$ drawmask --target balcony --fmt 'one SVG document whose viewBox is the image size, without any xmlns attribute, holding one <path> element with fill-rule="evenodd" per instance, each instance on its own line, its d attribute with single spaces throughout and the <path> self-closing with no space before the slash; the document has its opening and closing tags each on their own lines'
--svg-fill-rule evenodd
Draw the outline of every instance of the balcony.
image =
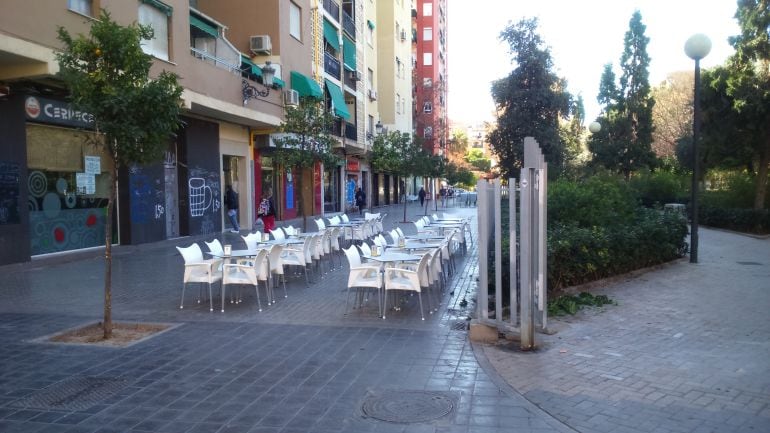
<svg viewBox="0 0 770 433">
<path fill-rule="evenodd" d="M 342 10 L 342 18 L 343 16 L 342 25 L 343 29 L 351 38 L 355 40 L 356 35 L 355 22 L 353 18 L 346 12 Z"/>
<path fill-rule="evenodd" d="M 345 122 L 345 137 L 353 141 L 357 141 L 357 128 L 355 124 Z"/>
<path fill-rule="evenodd" d="M 341 79 L 341 65 L 339 60 L 332 55 L 325 51 L 324 56 L 324 69 L 327 74 L 339 80 Z"/>
<path fill-rule="evenodd" d="M 323 6 L 326 11 L 335 19 L 339 22 L 340 11 L 340 7 L 339 3 L 338 3 L 333 0 L 323 0 Z"/>
<path fill-rule="evenodd" d="M 229 71 L 237 75 L 241 74 L 240 64 L 235 64 L 232 58 L 227 58 L 227 59 L 215 56 L 207 52 L 207 51 L 191 47 L 191 53 L 194 57 L 204 61 L 212 65 Z"/>
</svg>

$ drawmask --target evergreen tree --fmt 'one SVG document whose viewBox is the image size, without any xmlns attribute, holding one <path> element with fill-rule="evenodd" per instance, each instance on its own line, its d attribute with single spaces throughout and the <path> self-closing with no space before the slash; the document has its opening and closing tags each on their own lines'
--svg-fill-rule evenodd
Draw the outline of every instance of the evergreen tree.
<svg viewBox="0 0 770 433">
<path fill-rule="evenodd" d="M 649 83 L 649 57 L 646 50 L 649 38 L 645 36 L 646 27 L 642 22 L 640 11 L 635 11 L 629 23 L 629 29 L 624 36 L 624 50 L 621 56 L 620 66 L 623 72 L 620 78 L 620 86 L 615 90 L 611 65 L 605 66 L 597 100 L 605 105 L 601 132 L 592 136 L 589 142 L 589 148 L 593 154 L 593 163 L 623 173 L 627 179 L 633 171 L 643 167 L 654 167 L 655 157 L 651 149 L 653 128 L 652 119 L 652 112 L 654 104 Z"/>
<path fill-rule="evenodd" d="M 523 162 L 523 142 L 525 137 L 532 136 L 537 140 L 544 153 L 546 160 L 552 168 L 549 173 L 558 174 L 562 170 L 564 162 L 564 147 L 559 135 L 559 118 L 566 118 L 569 111 L 570 95 L 566 91 L 566 82 L 553 72 L 553 63 L 549 49 L 545 46 L 537 31 L 538 22 L 536 18 L 523 20 L 506 28 L 501 34 L 500 38 L 509 44 L 516 68 L 505 78 L 496 81 L 492 87 L 492 95 L 498 111 L 497 127 L 489 134 L 488 138 L 494 152 L 498 156 L 500 171 L 504 177 L 517 177 Z"/>
</svg>

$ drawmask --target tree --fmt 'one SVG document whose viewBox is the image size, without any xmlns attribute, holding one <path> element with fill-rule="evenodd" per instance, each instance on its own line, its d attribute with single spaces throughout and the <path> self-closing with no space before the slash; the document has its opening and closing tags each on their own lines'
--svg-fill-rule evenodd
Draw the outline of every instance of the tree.
<svg viewBox="0 0 770 433">
<path fill-rule="evenodd" d="M 58 27 L 58 38 L 65 46 L 57 56 L 61 78 L 69 88 L 72 104 L 78 109 L 93 115 L 96 130 L 103 138 L 102 144 L 112 159 L 110 166 L 111 179 L 105 227 L 105 263 L 103 332 L 106 340 L 112 336 L 111 276 L 112 272 L 112 225 L 118 169 L 122 166 L 160 162 L 172 133 L 180 127 L 181 97 L 183 89 L 178 83 L 177 75 L 165 71 L 153 80 L 148 77 L 153 62 L 152 57 L 142 52 L 141 41 L 154 38 L 152 27 L 133 24 L 124 28 L 113 21 L 107 11 L 102 11 L 99 20 L 93 21 L 88 36 L 80 35 L 75 39 L 62 27 Z"/>
<path fill-rule="evenodd" d="M 420 175 L 424 168 L 427 154 L 422 145 L 417 143 L 409 134 L 396 131 L 381 134 L 376 137 L 372 149 L 371 165 L 376 171 L 387 172 L 402 178 L 414 175 Z M 404 216 L 402 221 L 407 222 L 407 201 L 404 199 Z"/>
<path fill-rule="evenodd" d="M 484 172 L 488 172 L 491 168 L 491 160 L 484 155 L 483 150 L 477 148 L 473 149 L 470 149 L 464 157 L 463 159 L 474 169 L 478 171 Z"/>
<path fill-rule="evenodd" d="M 544 44 L 537 32 L 538 19 L 532 18 L 522 20 L 516 24 L 508 26 L 499 37 L 508 43 L 517 66 L 508 76 L 493 83 L 492 94 L 498 112 L 497 127 L 489 134 L 488 138 L 494 152 L 498 156 L 499 166 L 504 177 L 517 176 L 523 161 L 523 141 L 526 136 L 534 136 L 542 148 L 546 159 L 553 168 L 554 175 L 562 170 L 564 159 L 564 148 L 559 136 L 559 119 L 568 116 L 570 96 L 566 90 L 566 82 L 553 72 L 553 63 L 549 49 Z"/>
<path fill-rule="evenodd" d="M 459 129 L 452 130 L 452 134 L 449 140 L 447 149 L 450 160 L 454 160 L 453 161 L 462 159 L 468 147 L 468 137 L 465 130 Z"/>
<path fill-rule="evenodd" d="M 578 95 L 577 99 L 572 103 L 570 119 L 560 121 L 560 138 L 564 146 L 564 167 L 561 173 L 572 178 L 577 178 L 580 167 L 583 163 L 584 144 L 586 132 L 586 128 L 583 126 L 585 118 L 585 111 L 582 96 Z"/>
<path fill-rule="evenodd" d="M 629 23 L 629 28 L 624 37 L 624 50 L 621 56 L 620 64 L 622 71 L 619 88 L 615 88 L 611 81 L 614 77 L 610 66 L 605 66 L 600 85 L 600 90 L 597 100 L 605 104 L 603 118 L 598 121 L 603 125 L 600 133 L 592 135 L 589 141 L 589 149 L 593 155 L 593 163 L 624 174 L 627 179 L 633 171 L 643 167 L 654 167 L 655 157 L 651 149 L 653 127 L 652 122 L 652 110 L 655 103 L 650 94 L 649 75 L 648 69 L 650 60 L 646 50 L 649 39 L 645 34 L 646 26 L 642 24 L 640 11 L 635 11 Z"/>
<path fill-rule="evenodd" d="M 693 99 L 693 93 L 694 77 L 692 72 L 676 72 L 668 75 L 667 79 L 658 86 L 652 89 L 652 96 L 656 102 L 653 111 L 653 123 L 654 127 L 652 149 L 657 156 L 669 158 L 675 156 L 677 143 L 683 137 L 691 137 L 692 133 Z"/>
<path fill-rule="evenodd" d="M 302 201 L 303 181 L 303 172 L 317 163 L 322 163 L 329 166 L 335 164 L 338 159 L 332 152 L 332 146 L 335 140 L 330 133 L 333 121 L 333 117 L 326 109 L 321 101 L 308 97 L 302 97 L 299 105 L 295 107 L 289 106 L 286 110 L 285 120 L 280 127 L 283 136 L 274 140 L 276 144 L 275 159 L 287 170 L 298 170 L 298 175 L 294 176 L 300 196 L 298 207 L 298 213 L 303 221 L 303 229 L 307 229 L 306 212 Z"/>
</svg>

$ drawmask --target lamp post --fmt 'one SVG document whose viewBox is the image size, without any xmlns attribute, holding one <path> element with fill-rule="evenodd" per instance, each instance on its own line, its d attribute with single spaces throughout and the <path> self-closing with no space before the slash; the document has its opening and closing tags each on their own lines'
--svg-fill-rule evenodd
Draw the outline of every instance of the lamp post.
<svg viewBox="0 0 770 433">
<path fill-rule="evenodd" d="M 598 121 L 594 121 L 589 124 L 588 128 L 591 133 L 594 134 L 598 133 L 601 129 L 601 125 Z"/>
<path fill-rule="evenodd" d="M 262 74 L 262 83 L 265 88 L 264 90 L 260 90 L 256 87 L 252 86 L 244 79 L 242 79 L 242 94 L 244 107 L 248 102 L 248 100 L 258 97 L 266 97 L 269 95 L 270 89 L 273 85 L 273 80 L 275 72 L 275 68 L 271 66 L 271 62 L 267 61 L 264 67 L 261 68 Z"/>
<path fill-rule="evenodd" d="M 711 49 L 711 41 L 705 34 L 695 34 L 688 39 L 685 44 L 685 51 L 686 55 L 695 61 L 694 78 L 693 123 L 692 156 L 693 166 L 693 170 L 691 190 L 691 210 L 690 263 L 698 263 L 698 204 L 697 199 L 699 171 L 699 159 L 698 144 L 700 128 L 700 60 L 707 56 Z"/>
</svg>

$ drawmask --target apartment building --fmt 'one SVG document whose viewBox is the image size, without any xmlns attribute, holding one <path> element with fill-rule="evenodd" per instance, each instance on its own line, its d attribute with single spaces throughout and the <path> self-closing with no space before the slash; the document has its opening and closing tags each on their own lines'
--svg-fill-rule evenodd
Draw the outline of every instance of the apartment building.
<svg viewBox="0 0 770 433">
<path fill-rule="evenodd" d="M 435 155 L 445 155 L 446 145 L 449 135 L 447 103 L 447 4 L 446 0 L 413 0 L 413 48 L 414 80 L 414 106 L 413 104 L 415 134 L 423 139 L 424 146 Z"/>
</svg>

